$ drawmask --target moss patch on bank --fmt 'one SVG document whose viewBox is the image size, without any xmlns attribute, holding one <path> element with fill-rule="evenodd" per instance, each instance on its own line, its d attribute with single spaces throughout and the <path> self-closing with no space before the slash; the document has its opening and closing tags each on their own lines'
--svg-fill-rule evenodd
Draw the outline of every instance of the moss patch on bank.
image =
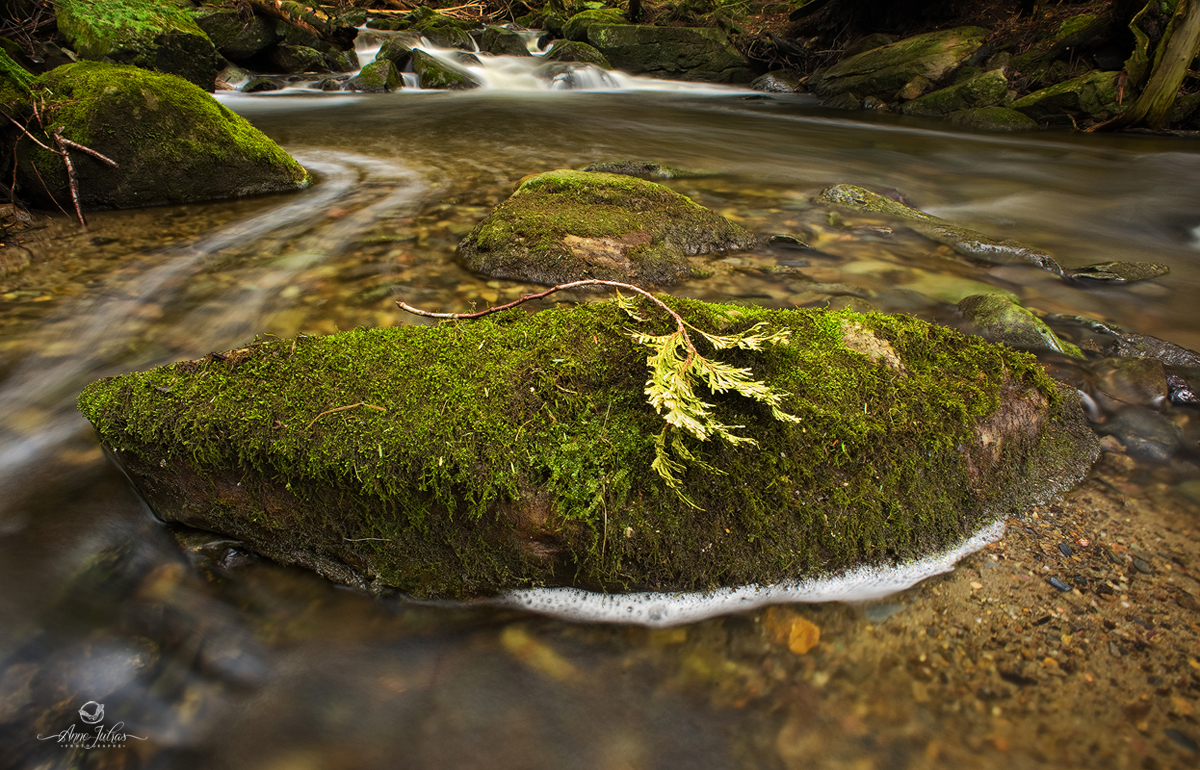
<svg viewBox="0 0 1200 770">
<path fill-rule="evenodd" d="M 791 342 L 761 351 L 723 351 L 716 355 L 789 395 L 782 407 L 801 419 L 795 424 L 776 421 L 765 406 L 729 394 L 711 396 L 721 420 L 760 442 L 757 449 L 681 438 L 690 455 L 682 491 L 701 508 L 692 508 L 650 469 L 663 420 L 645 401 L 646 349 L 629 339 L 630 318 L 609 301 L 526 314 L 515 310 L 474 322 L 353 331 L 325 337 L 259 341 L 240 351 L 94 382 L 80 396 L 80 407 L 162 517 L 242 538 L 260 553 L 366 587 L 394 586 L 417 596 L 472 596 L 520 586 L 566 584 L 605 589 L 685 590 L 768 582 L 916 556 L 956 541 L 985 521 L 1077 480 L 1094 457 L 1096 441 L 1078 410 L 1030 356 L 907 317 L 804 310 L 777 311 L 663 298 L 689 321 L 704 330 L 733 334 L 761 321 L 791 330 Z M 985 427 L 1012 414 L 1014 404 L 1028 411 L 1029 430 L 997 437 Z M 671 327 L 647 302 L 641 331 L 663 333 Z"/>
<path fill-rule="evenodd" d="M 197 87 L 177 77 L 131 67 L 91 62 L 81 62 L 59 67 L 37 79 L 33 87 L 42 102 L 47 135 L 61 125 L 65 137 L 104 154 L 121 165 L 115 170 L 80 152 L 73 156 L 84 208 L 126 208 L 166 203 L 189 202 L 299 189 L 308 183 L 306 170 L 264 134 Z M 64 208 L 70 208 L 66 170 L 61 158 L 26 139 L 17 144 L 18 176 L 24 197 L 47 208 L 55 205 L 46 191 L 47 185 Z"/>
</svg>

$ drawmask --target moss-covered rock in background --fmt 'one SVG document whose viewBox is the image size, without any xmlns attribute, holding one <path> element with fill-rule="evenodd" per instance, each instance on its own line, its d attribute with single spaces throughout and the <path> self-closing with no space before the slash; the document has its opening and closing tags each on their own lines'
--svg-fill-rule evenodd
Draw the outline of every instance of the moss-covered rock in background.
<svg viewBox="0 0 1200 770">
<path fill-rule="evenodd" d="M 799 422 L 780 422 L 761 404 L 730 395 L 711 397 L 721 418 L 760 443 L 759 448 L 684 440 L 693 458 L 683 478 L 683 491 L 699 508 L 688 505 L 649 468 L 662 422 L 643 396 L 647 349 L 631 340 L 628 327 L 659 334 L 670 328 L 648 303 L 641 308 L 650 320 L 637 324 L 610 301 L 527 314 L 517 310 L 476 322 L 361 330 L 324 337 L 263 341 L 230 353 L 94 382 L 80 396 L 80 408 L 160 517 L 237 538 L 259 553 L 369 590 L 392 586 L 417 596 L 475 597 L 508 588 L 568 584 L 604 590 L 693 590 L 733 584 L 768 583 L 919 556 L 954 543 L 983 524 L 1065 490 L 1084 474 L 1098 449 L 1071 390 L 1055 385 L 1031 356 L 908 317 L 744 308 L 667 299 L 690 323 L 711 332 L 732 333 L 762 322 L 791 332 L 790 342 L 760 351 L 722 350 L 717 356 L 788 394 L 783 405 Z"/>
<path fill-rule="evenodd" d="M 550 62 L 569 62 L 593 64 L 606 69 L 612 69 L 612 66 L 604 55 L 594 47 L 584 42 L 565 40 L 560 40 L 555 42 L 549 50 L 543 55 L 542 60 Z"/>
<path fill-rule="evenodd" d="M 1024 114 L 1005 107 L 994 106 L 968 109 L 957 111 L 950 114 L 949 118 L 952 123 L 962 127 L 988 131 L 1007 131 L 1028 130 L 1038 128 L 1038 124 Z"/>
<path fill-rule="evenodd" d="M 270 50 L 267 59 L 270 67 L 276 72 L 294 74 L 332 71 L 323 53 L 317 49 L 305 46 L 285 44 L 280 44 Z"/>
<path fill-rule="evenodd" d="M 1104 72 L 1095 71 L 1032 93 L 1014 102 L 1012 108 L 1039 122 L 1058 122 L 1072 126 L 1079 119 L 1105 120 L 1121 112 L 1125 107 L 1118 103 L 1118 82 L 1119 72 Z"/>
<path fill-rule="evenodd" d="M 255 15 L 245 16 L 235 9 L 206 9 L 195 15 L 196 23 L 208 36 L 220 54 L 233 62 L 244 62 L 263 52 L 281 40 L 281 36 L 277 34 L 274 20 Z"/>
<path fill-rule="evenodd" d="M 1007 96 L 1008 82 L 1002 70 L 998 69 L 979 74 L 957 84 L 921 96 L 903 104 L 901 111 L 907 115 L 937 117 L 942 117 L 961 110 L 996 106 L 1004 102 Z"/>
<path fill-rule="evenodd" d="M 61 125 L 64 137 L 99 151 L 120 164 L 116 170 L 83 153 L 73 154 L 82 204 L 88 209 L 123 208 L 198 201 L 299 189 L 308 183 L 306 171 L 265 135 L 195 86 L 177 77 L 130 67 L 82 61 L 57 68 L 39 78 L 32 87 L 44 105 L 41 110 L 48 133 Z M 17 144 L 19 194 L 37 205 L 54 208 L 43 181 L 63 208 L 70 208 L 67 174 L 61 158 L 25 139 Z"/>
<path fill-rule="evenodd" d="M 1084 358 L 1078 347 L 1062 340 L 1037 316 L 1008 297 L 998 294 L 971 295 L 961 300 L 957 306 L 972 330 L 989 340 L 1006 344 L 1019 349 L 1037 352 L 1055 352 L 1077 358 Z"/>
<path fill-rule="evenodd" d="M 489 26 L 481 33 L 478 44 L 481 51 L 495 55 L 522 56 L 531 56 L 524 39 L 520 34 L 512 30 L 501 27 Z"/>
<path fill-rule="evenodd" d="M 410 64 L 413 51 L 420 43 L 420 34 L 412 32 L 403 32 L 389 37 L 383 42 L 376 55 L 376 61 L 385 60 L 391 61 L 396 67 L 402 71 Z"/>
<path fill-rule="evenodd" d="M 430 89 L 462 90 L 475 88 L 480 85 L 479 81 L 467 73 L 453 68 L 431 55 L 421 50 L 413 50 L 411 58 L 412 70 L 418 77 L 421 88 Z"/>
<path fill-rule="evenodd" d="M 177 75 L 206 90 L 213 90 L 215 78 L 223 65 L 212 42 L 196 23 L 190 11 L 191 4 L 182 0 L 105 0 L 101 2 L 86 0 L 55 0 L 54 5 L 58 28 L 80 57 L 131 65 Z"/>
<path fill-rule="evenodd" d="M 402 88 L 403 84 L 403 79 L 400 72 L 392 62 L 387 60 L 379 60 L 371 63 L 364 67 L 359 74 L 346 82 L 343 90 L 376 93 L 386 92 Z"/>
<path fill-rule="evenodd" d="M 919 76 L 931 82 L 938 82 L 954 71 L 983 44 L 988 31 L 977 27 L 963 27 L 911 37 L 865 52 L 813 73 L 808 82 L 811 91 L 824 98 L 851 92 L 859 97 L 872 96 L 891 102 L 902 88 Z"/>
<path fill-rule="evenodd" d="M 562 37 L 572 41 L 586 42 L 588 38 L 588 30 L 591 26 L 599 24 L 606 25 L 627 25 L 629 23 L 622 10 L 610 9 L 585 10 L 570 17 L 562 26 Z"/>
<path fill-rule="evenodd" d="M 466 266 L 485 275 L 552 284 L 587 278 L 599 278 L 667 285 L 692 276 L 693 271 L 687 257 L 730 249 L 746 249 L 756 244 L 756 238 L 743 228 L 662 185 L 622 175 L 565 170 L 558 170 L 531 177 L 463 240 L 459 250 Z"/>
<path fill-rule="evenodd" d="M 748 64 L 733 47 L 724 33 L 719 28 L 659 27 L 627 25 L 595 24 L 588 28 L 586 41 L 599 50 L 616 69 L 639 75 L 661 78 L 720 83 L 748 83 L 754 76 Z"/>
</svg>

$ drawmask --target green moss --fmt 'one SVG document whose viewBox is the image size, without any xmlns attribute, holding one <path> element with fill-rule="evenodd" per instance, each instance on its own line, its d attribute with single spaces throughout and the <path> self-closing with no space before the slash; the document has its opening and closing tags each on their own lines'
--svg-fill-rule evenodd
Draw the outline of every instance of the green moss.
<svg viewBox="0 0 1200 770">
<path fill-rule="evenodd" d="M 1083 353 L 1074 344 L 1061 340 L 1041 319 L 1009 297 L 996 294 L 984 294 L 967 297 L 958 303 L 958 307 L 972 327 L 986 338 L 1024 350 L 1057 352 L 1075 358 L 1084 358 Z"/>
<path fill-rule="evenodd" d="M 953 112 L 975 108 L 993 107 L 1000 104 L 1006 99 L 1008 82 L 1001 69 L 983 73 L 952 86 L 929 93 L 904 104 L 901 110 L 904 114 L 910 115 L 939 117 L 948 115 Z"/>
<path fill-rule="evenodd" d="M 551 284 L 584 278 L 634 279 L 659 284 L 672 283 L 692 274 L 686 257 L 720 250 L 750 248 L 757 240 L 741 227 L 664 186 L 625 175 L 562 170 L 532 176 L 465 239 L 459 250 L 468 267 L 492 276 L 520 278 Z"/>
<path fill-rule="evenodd" d="M 121 164 L 117 170 L 85 157 L 76 162 L 82 202 L 89 208 L 129 207 L 172 202 L 186 202 L 299 188 L 308 182 L 305 170 L 260 131 L 195 86 L 179 78 L 134 68 L 91 62 L 82 62 L 59 67 L 38 79 L 33 87 L 43 101 L 47 133 L 62 125 L 65 137 L 101 152 Z M 50 205 L 38 176 L 61 197 L 67 188 L 66 170 L 60 158 L 26 141 L 17 146 L 23 192 L 33 200 Z"/>
<path fill-rule="evenodd" d="M 571 16 L 563 25 L 562 36 L 571 41 L 587 42 L 588 30 L 592 25 L 600 24 L 611 25 L 617 24 L 622 25 L 629 23 L 623 12 L 618 9 L 595 9 L 593 10 L 586 10 Z"/>
<path fill-rule="evenodd" d="M 432 89 L 463 90 L 478 87 L 480 84 L 474 77 L 445 65 L 436 58 L 421 50 L 413 50 L 411 55 L 412 71 L 418 75 L 421 88 Z"/>
<path fill-rule="evenodd" d="M 919 35 L 877 48 L 844 60 L 826 69 L 815 72 L 809 79 L 808 87 L 819 96 L 828 97 L 844 93 L 852 93 L 860 97 L 871 95 L 885 101 L 891 101 L 899 90 L 919 75 L 935 83 L 950 74 L 982 45 L 988 34 L 987 30 L 976 27 L 963 27 Z"/>
<path fill-rule="evenodd" d="M 1124 109 L 1118 102 L 1118 80 L 1120 73 L 1094 71 L 1032 93 L 1014 102 L 1012 108 L 1039 122 L 1059 121 L 1084 116 L 1097 120 L 1104 120 L 1120 112 Z"/>
<path fill-rule="evenodd" d="M 1052 489 L 1051 478 L 1073 482 L 1095 455 L 1095 440 L 1078 411 L 1030 356 L 907 317 L 748 308 L 663 298 L 699 328 L 732 333 L 761 321 L 791 330 L 791 343 L 761 351 L 722 351 L 718 356 L 789 394 L 783 408 L 802 419 L 797 424 L 778 422 L 764 406 L 738 397 L 712 396 L 721 419 L 761 442 L 757 449 L 684 439 L 696 459 L 683 478 L 684 492 L 704 510 L 690 508 L 649 469 L 662 420 L 645 402 L 646 350 L 627 336 L 632 321 L 610 301 L 528 314 L 516 310 L 474 322 L 353 331 L 326 337 L 260 341 L 227 355 L 96 381 L 80 397 L 80 407 L 161 516 L 243 538 L 271 557 L 315 566 L 336 577 L 348 566 L 368 584 L 395 586 L 419 596 L 474 596 L 507 587 L 565 583 L 616 590 L 638 588 L 677 590 L 772 581 L 915 556 L 957 540 L 983 522 Z M 999 445 L 977 449 L 977 425 L 996 416 L 1004 401 L 1049 404 L 1043 434 L 1006 436 L 1000 461 L 989 460 Z M 663 320 L 638 325 L 655 334 L 669 330 Z"/>
<path fill-rule="evenodd" d="M 13 106 L 22 103 L 28 103 L 30 95 L 30 88 L 36 78 L 11 58 L 4 50 L 0 49 L 0 104 L 4 105 L 4 110 L 11 112 Z"/>
</svg>

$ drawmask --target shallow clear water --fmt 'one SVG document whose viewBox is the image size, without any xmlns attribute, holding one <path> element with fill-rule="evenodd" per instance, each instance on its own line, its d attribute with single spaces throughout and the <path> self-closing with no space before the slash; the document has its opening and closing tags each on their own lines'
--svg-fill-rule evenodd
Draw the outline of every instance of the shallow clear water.
<svg viewBox="0 0 1200 770">
<path fill-rule="evenodd" d="M 699 260 L 713 275 L 676 288 L 676 294 L 784 307 L 862 304 L 954 323 L 953 302 L 986 288 L 1010 291 L 1039 313 L 1083 314 L 1200 350 L 1200 144 L 1192 140 L 1037 133 L 1017 136 L 970 134 L 915 120 L 820 110 L 803 97 L 767 98 L 733 91 L 721 96 L 680 93 L 430 93 L 234 96 L 225 100 L 315 171 L 319 183 L 298 195 L 94 215 L 86 235 L 62 218 L 28 238 L 32 266 L 4 283 L 0 308 L 0 667 L 0 743 L 11 766 L 234 767 L 677 767 L 924 766 L 939 753 L 889 754 L 855 730 L 829 731 L 807 759 L 789 738 L 798 702 L 820 716 L 822 690 L 790 690 L 789 677 L 821 678 L 808 659 L 771 654 L 762 635 L 771 618 L 758 611 L 668 630 L 567 623 L 508 609 L 371 599 L 257 560 L 215 537 L 187 534 L 183 550 L 105 460 L 72 404 L 79 389 L 96 377 L 234 347 L 257 334 L 327 333 L 360 325 L 412 323 L 393 306 L 396 298 L 429 309 L 464 310 L 514 298 L 532 287 L 473 276 L 454 262 L 455 244 L 527 174 L 614 159 L 652 160 L 702 173 L 667 183 L 762 235 L 794 235 L 816 251 L 763 247 L 753 252 Z M 1081 290 L 1033 268 L 975 266 L 893 222 L 817 207 L 811 197 L 836 182 L 900 192 L 915 206 L 963 225 L 1046 249 L 1067 267 L 1116 259 L 1166 262 L 1170 276 L 1142 284 Z M 84 701 L 98 701 L 145 740 L 105 751 L 63 748 L 35 738 L 64 729 Z M 862 609 L 833 603 L 807 611 L 827 631 L 862 623 Z M 1192 456 L 1156 472 L 1171 484 L 1191 478 Z M 924 727 L 948 747 L 960 742 L 936 719 Z M 984 754 L 979 764 L 1009 766 Z"/>
</svg>

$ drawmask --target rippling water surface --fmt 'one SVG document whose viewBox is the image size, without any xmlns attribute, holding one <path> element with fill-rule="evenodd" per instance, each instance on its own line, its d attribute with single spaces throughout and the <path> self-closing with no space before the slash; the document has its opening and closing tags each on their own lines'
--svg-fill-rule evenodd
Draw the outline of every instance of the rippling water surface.
<svg viewBox="0 0 1200 770">
<path fill-rule="evenodd" d="M 774 651 L 764 630 L 779 619 L 757 611 L 669 629 L 575 624 L 502 608 L 371 599 L 256 559 L 213 536 L 167 532 L 105 459 L 73 404 L 90 379 L 236 346 L 258 334 L 320 334 L 361 325 L 408 324 L 393 301 L 457 312 L 517 297 L 532 287 L 473 276 L 454 261 L 455 244 L 527 174 L 614 159 L 650 160 L 698 172 L 667 183 L 762 235 L 792 235 L 815 247 L 804 251 L 764 246 L 754 252 L 699 260 L 713 275 L 678 287 L 680 295 L 776 306 L 869 306 L 954 323 L 953 303 L 980 290 L 1006 290 L 1040 313 L 1085 315 L 1200 350 L 1200 145 L 1193 140 L 1057 134 L 985 135 L 892 116 L 821 111 L 803 97 L 769 98 L 730 90 L 727 94 L 474 92 L 226 97 L 227 101 L 314 171 L 319 183 L 294 196 L 93 215 L 87 234 L 60 218 L 29 238 L 32 266 L 0 287 L 0 618 L 0 763 L 18 767 L 447 767 L 527 768 L 918 767 L 949 762 L 961 740 L 936 716 L 914 717 L 912 744 L 830 726 L 798 751 L 794 714 L 811 712 L 815 724 L 844 725 L 822 709 L 820 658 Z M 811 197 L 836 182 L 903 194 L 912 205 L 960 224 L 1043 248 L 1068 267 L 1116 259 L 1166 262 L 1170 276 L 1142 284 L 1081 290 L 1033 268 L 973 265 L 893 222 L 815 206 Z M 70 725 L 86 700 L 105 704 L 107 724 L 123 719 L 131 735 L 120 749 L 64 748 L 48 737 Z M 862 607 L 828 603 L 808 612 L 827 632 L 820 649 L 840 654 L 864 621 Z M 1010 766 L 1002 751 L 972 754 L 977 766 Z M 1186 482 L 1194 458 L 1182 457 L 1170 469 Z M 855 682 L 869 690 L 877 675 L 868 671 Z"/>
</svg>

